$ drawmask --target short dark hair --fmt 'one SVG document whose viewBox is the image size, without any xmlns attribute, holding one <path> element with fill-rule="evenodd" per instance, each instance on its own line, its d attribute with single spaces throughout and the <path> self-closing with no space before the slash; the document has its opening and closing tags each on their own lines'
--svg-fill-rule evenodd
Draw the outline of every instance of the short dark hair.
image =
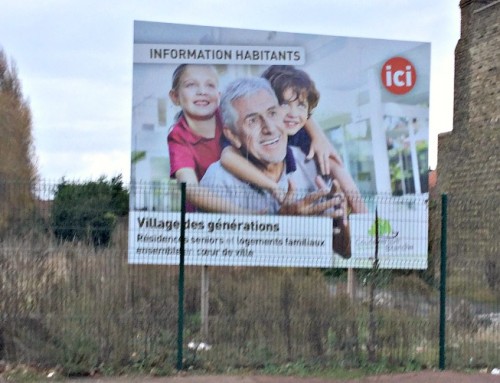
<svg viewBox="0 0 500 383">
<path fill-rule="evenodd" d="M 269 81 L 277 96 L 279 103 L 282 104 L 284 100 L 283 97 L 285 90 L 290 89 L 299 96 L 305 92 L 308 103 L 308 114 L 311 115 L 312 111 L 318 104 L 320 95 L 318 90 L 317 90 L 314 82 L 305 71 L 296 68 L 288 65 L 273 65 L 266 69 L 261 76 Z"/>
</svg>

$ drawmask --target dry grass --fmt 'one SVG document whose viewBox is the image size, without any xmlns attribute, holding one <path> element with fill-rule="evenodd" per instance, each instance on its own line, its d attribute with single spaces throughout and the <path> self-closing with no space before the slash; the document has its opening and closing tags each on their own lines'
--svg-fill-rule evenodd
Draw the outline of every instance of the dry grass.
<svg viewBox="0 0 500 383">
<path fill-rule="evenodd" d="M 96 370 L 117 372 L 131 369 L 147 372 L 152 370 L 168 373 L 175 366 L 177 353 L 178 283 L 178 269 L 172 266 L 140 266 L 127 264 L 127 246 L 125 226 L 115 232 L 111 247 L 97 248 L 80 243 L 59 243 L 47 236 L 34 235 L 7 239 L 0 246 L 0 308 L 3 314 L 0 324 L 0 333 L 3 343 L 0 358 L 49 366 L 59 365 L 68 373 L 82 374 Z M 285 365 L 300 365 L 308 368 L 335 367 L 358 367 L 366 365 L 369 317 L 366 300 L 350 300 L 341 289 L 334 289 L 322 270 L 312 269 L 215 267 L 209 268 L 210 284 L 209 339 L 201 339 L 200 314 L 201 267 L 186 267 L 185 282 L 185 343 L 204 341 L 212 345 L 211 351 L 195 352 L 186 348 L 184 365 L 211 371 L 224 371 L 228 368 L 268 368 Z M 413 276 L 393 280 L 392 294 L 390 280 L 384 285 L 391 305 L 380 301 L 374 312 L 378 361 L 384 369 L 399 368 L 431 367 L 437 363 L 436 346 L 438 338 L 436 308 L 427 314 L 419 310 L 418 301 L 429 301 L 437 293 Z M 481 344 L 481 348 L 491 353 L 491 347 L 484 347 L 484 342 L 499 345 L 498 328 L 479 329 L 473 340 Z"/>
</svg>

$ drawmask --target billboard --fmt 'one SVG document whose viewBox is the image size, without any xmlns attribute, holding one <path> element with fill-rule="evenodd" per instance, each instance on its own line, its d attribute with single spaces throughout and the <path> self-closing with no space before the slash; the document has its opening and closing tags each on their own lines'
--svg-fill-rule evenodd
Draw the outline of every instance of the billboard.
<svg viewBox="0 0 500 383">
<path fill-rule="evenodd" d="M 428 155 L 430 43 L 212 27 L 135 21 L 134 28 L 131 182 L 129 228 L 129 264 L 178 264 L 180 247 L 179 181 L 187 183 L 187 209 L 185 227 L 185 264 L 208 265 L 330 267 L 372 267 L 375 256 L 381 268 L 427 268 Z"/>
</svg>

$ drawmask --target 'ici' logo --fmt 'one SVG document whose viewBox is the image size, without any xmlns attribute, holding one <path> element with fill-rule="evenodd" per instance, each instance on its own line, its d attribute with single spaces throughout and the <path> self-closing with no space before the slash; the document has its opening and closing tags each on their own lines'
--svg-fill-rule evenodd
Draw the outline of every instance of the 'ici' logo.
<svg viewBox="0 0 500 383">
<path fill-rule="evenodd" d="M 408 60 L 402 57 L 393 57 L 385 62 L 381 71 L 381 80 L 385 88 L 390 92 L 394 94 L 401 95 L 405 94 L 412 90 L 417 80 L 417 74 L 414 65 Z"/>
</svg>

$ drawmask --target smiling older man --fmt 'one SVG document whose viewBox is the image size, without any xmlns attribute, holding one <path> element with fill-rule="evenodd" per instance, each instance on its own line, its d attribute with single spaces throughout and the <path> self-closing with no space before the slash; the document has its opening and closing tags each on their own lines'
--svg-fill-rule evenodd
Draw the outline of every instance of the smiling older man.
<svg viewBox="0 0 500 383">
<path fill-rule="evenodd" d="M 306 159 L 300 149 L 287 145 L 288 141 L 283 124 L 283 115 L 274 92 L 266 79 L 259 78 L 244 78 L 233 81 L 227 88 L 222 96 L 221 107 L 224 125 L 224 134 L 231 144 L 235 148 L 266 175 L 275 181 L 286 194 L 281 202 L 272 193 L 241 180 L 226 170 L 219 161 L 210 166 L 199 184 L 209 187 L 223 198 L 251 212 L 288 215 L 330 215 L 334 220 L 334 250 L 344 257 L 350 257 L 350 245 L 346 213 L 346 203 L 343 194 L 338 192 L 338 185 L 335 180 L 329 189 L 318 173 L 314 161 Z"/>
</svg>

